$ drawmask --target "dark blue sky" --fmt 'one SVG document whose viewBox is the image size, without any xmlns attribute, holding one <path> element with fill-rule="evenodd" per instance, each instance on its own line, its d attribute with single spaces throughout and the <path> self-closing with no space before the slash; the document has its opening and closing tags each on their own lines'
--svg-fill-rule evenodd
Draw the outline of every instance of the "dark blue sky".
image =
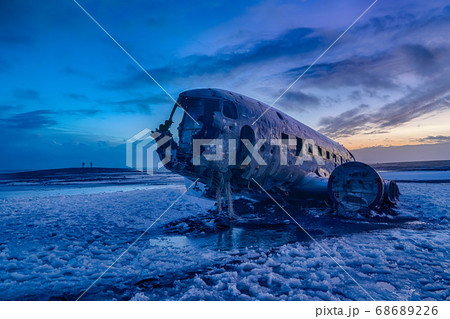
<svg viewBox="0 0 450 319">
<path fill-rule="evenodd" d="M 72 0 L 26 1 L 1 0 L 0 5 L 0 142 L 1 147 L 0 170 L 79 166 L 83 160 L 101 166 L 125 166 L 124 141 L 145 127 L 154 128 L 169 115 L 173 103 Z M 183 90 L 200 87 L 217 87 L 237 91 L 271 104 L 372 2 L 359 0 L 301 1 L 143 1 L 79 0 L 80 4 L 153 76 L 175 97 Z M 352 149 L 382 146 L 380 159 L 387 146 L 435 144 L 437 157 L 449 159 L 450 123 L 450 8 L 445 1 L 395 1 L 379 0 L 367 14 L 277 103 L 277 107 Z"/>
</svg>

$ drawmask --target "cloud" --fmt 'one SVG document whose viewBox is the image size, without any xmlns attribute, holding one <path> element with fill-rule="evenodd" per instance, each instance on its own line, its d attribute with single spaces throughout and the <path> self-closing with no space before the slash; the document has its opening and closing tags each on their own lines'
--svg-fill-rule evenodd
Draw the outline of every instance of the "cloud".
<svg viewBox="0 0 450 319">
<path fill-rule="evenodd" d="M 433 75 L 434 72 L 438 72 L 439 62 L 442 54 L 448 54 L 449 49 L 443 48 L 438 48 L 434 50 L 428 48 L 423 45 L 417 44 L 405 44 L 399 48 L 404 52 L 406 57 L 409 61 L 411 63 L 411 67 L 419 74 L 427 76 Z"/>
<path fill-rule="evenodd" d="M 24 23 L 28 25 L 27 17 L 29 18 L 27 7 L 28 3 L 19 3 L 15 1 L 5 0 L 7 1 L 0 1 L 0 44 L 3 46 L 18 46 L 31 44 L 33 40 L 30 34 L 32 34 L 28 28 L 22 28 Z"/>
<path fill-rule="evenodd" d="M 4 114 L 14 110 L 22 109 L 23 107 L 23 105 L 11 105 L 1 104 L 0 107 L 1 112 Z"/>
<path fill-rule="evenodd" d="M 33 101 L 40 100 L 40 96 L 38 92 L 36 90 L 28 89 L 21 89 L 19 88 L 14 90 L 14 97 L 21 100 L 31 100 Z"/>
<path fill-rule="evenodd" d="M 438 8 L 428 9 L 421 12 L 407 13 L 408 9 L 395 15 L 380 16 L 362 20 L 325 55 L 295 86 L 302 86 L 302 91 L 286 94 L 278 104 L 283 109 L 289 111 L 306 111 L 312 107 L 334 106 L 344 103 L 342 94 L 347 94 L 348 98 L 359 102 L 374 98 L 385 100 L 391 95 L 398 96 L 400 92 L 409 92 L 408 83 L 404 81 L 404 74 L 410 74 L 418 77 L 417 81 L 425 81 L 443 72 L 443 67 L 450 62 L 444 56 L 450 56 L 450 52 L 441 41 L 430 41 L 439 36 L 431 32 L 433 28 L 441 28 L 443 24 L 448 26 L 449 10 Z M 279 89 L 290 85 L 310 64 L 317 56 L 335 40 L 341 30 L 337 29 L 297 27 L 283 32 L 270 39 L 243 41 L 231 46 L 225 41 L 218 51 L 209 55 L 195 54 L 182 57 L 165 66 L 148 70 L 159 82 L 168 87 L 180 87 L 205 86 L 223 87 L 257 97 L 264 101 L 272 101 L 280 94 Z M 140 90 L 144 86 L 154 85 L 144 72 L 132 66 L 127 68 L 122 78 L 103 83 L 101 88 L 109 90 Z M 423 37 L 419 37 L 414 33 L 421 32 L 421 27 L 426 28 L 429 41 L 425 42 Z M 139 102 L 139 109 L 146 110 L 145 105 Z"/>
<path fill-rule="evenodd" d="M 94 78 L 94 76 L 88 72 L 78 69 L 73 68 L 73 67 L 68 66 L 64 68 L 61 71 L 62 74 L 71 75 L 92 79 Z"/>
<path fill-rule="evenodd" d="M 450 95 L 444 96 L 439 96 L 450 91 L 450 89 L 447 85 L 440 93 L 438 88 L 435 90 L 429 90 L 426 92 L 413 92 L 410 94 L 393 103 L 389 103 L 373 114 L 373 118 L 372 122 L 381 128 L 391 128 L 410 121 L 423 115 L 450 108 Z"/>
<path fill-rule="evenodd" d="M 414 92 L 400 99 L 393 103 L 390 103 L 373 112 L 364 112 L 361 107 L 351 109 L 336 116 L 323 117 L 319 122 L 320 132 L 333 138 L 337 138 L 349 136 L 360 133 L 364 134 L 375 133 L 387 133 L 389 129 L 399 126 L 423 115 L 450 108 L 450 95 L 444 96 L 439 96 L 450 91 L 448 86 L 439 91 L 438 89 L 415 93 Z"/>
<path fill-rule="evenodd" d="M 169 97 L 162 93 L 159 94 L 151 93 L 139 94 L 139 97 L 119 100 L 109 100 L 103 99 L 95 101 L 96 105 L 89 109 L 82 109 L 65 111 L 64 113 L 75 115 L 93 115 L 103 111 L 126 113 L 145 113 L 150 114 L 155 105 L 170 104 L 174 102 Z M 87 102 L 92 103 L 94 102 L 88 97 L 82 94 L 72 93 L 65 93 L 62 95 L 75 101 L 85 103 Z"/>
<path fill-rule="evenodd" d="M 389 90 L 401 88 L 401 83 L 397 78 L 405 73 L 411 72 L 415 73 L 419 76 L 429 77 L 433 77 L 436 72 L 442 72 L 442 67 L 448 66 L 448 54 L 450 54 L 450 49 L 447 47 L 428 48 L 420 44 L 409 44 L 405 45 L 400 45 L 392 49 L 375 55 L 365 56 L 354 56 L 334 62 L 317 64 L 304 75 L 302 79 L 302 87 L 327 88 L 354 87 L 359 89 L 352 92 L 354 98 L 360 98 L 360 88 L 364 88 L 367 94 L 376 90 L 387 89 Z M 309 64 L 301 67 L 289 69 L 284 73 L 283 77 L 290 78 L 294 78 L 304 72 L 309 66 Z"/>
<path fill-rule="evenodd" d="M 351 33 L 356 35 L 360 40 L 363 34 L 370 42 L 370 38 L 377 39 L 381 38 L 385 39 L 389 38 L 393 41 L 382 43 L 387 47 L 391 44 L 395 44 L 411 42 L 417 42 L 418 40 L 440 38 L 442 33 L 447 29 L 450 21 L 450 6 L 443 6 L 442 4 L 436 3 L 418 1 L 411 6 L 412 2 L 409 4 L 403 4 L 403 9 L 401 4 L 394 4 L 390 11 L 395 11 L 395 14 L 389 14 L 367 17 L 366 23 L 358 23 L 352 28 Z"/>
<path fill-rule="evenodd" d="M 108 100 L 101 100 L 97 102 L 103 105 L 116 112 L 133 113 L 144 113 L 148 114 L 153 112 L 155 106 L 172 104 L 174 103 L 166 94 L 162 93 L 158 94 L 152 93 L 145 94 L 140 94 L 140 96 L 135 98 L 126 99 L 114 101 Z"/>
<path fill-rule="evenodd" d="M 70 98 L 76 101 L 84 102 L 89 100 L 90 99 L 86 96 L 82 94 L 72 93 L 64 93 L 63 96 Z"/>
<path fill-rule="evenodd" d="M 415 77 L 415 84 L 397 85 L 398 91 L 402 93 L 400 97 L 395 100 L 369 112 L 356 108 L 350 110 L 333 117 L 324 117 L 319 121 L 320 132 L 336 138 L 360 133 L 365 134 L 369 132 L 384 132 L 424 115 L 450 108 L 450 79 L 448 75 L 450 71 L 450 47 L 444 46 L 431 48 L 416 44 L 402 45 L 385 54 L 385 72 L 379 72 L 378 67 L 374 69 L 372 63 L 359 65 L 362 71 L 355 70 L 350 72 L 334 67 L 330 79 L 329 75 L 322 78 L 317 77 L 317 85 L 324 85 L 330 81 L 337 87 L 338 83 L 348 85 L 353 84 L 346 79 L 352 76 L 353 80 L 365 84 L 364 92 L 388 92 L 391 88 L 386 81 L 385 90 L 379 91 L 376 85 L 377 80 L 366 82 L 360 77 L 367 73 L 363 70 L 373 69 L 370 76 L 374 79 L 383 77 L 396 83 L 401 83 L 397 76 Z M 359 89 L 351 91 L 350 99 L 361 100 L 364 93 Z M 314 85 L 309 81 L 307 87 Z"/>
<path fill-rule="evenodd" d="M 387 54 L 381 54 L 377 56 L 369 56 L 361 57 L 355 56 L 335 62 L 317 64 L 306 73 L 302 78 L 302 86 L 307 87 L 336 88 L 345 86 L 366 87 L 373 89 L 378 89 L 393 88 L 397 86 L 394 82 L 392 78 L 385 73 L 386 67 L 389 63 Z M 295 78 L 303 73 L 311 64 L 309 64 L 287 70 L 282 77 L 289 78 Z"/>
<path fill-rule="evenodd" d="M 253 43 L 244 43 L 240 45 L 231 47 L 224 47 L 220 51 L 213 55 L 190 55 L 182 58 L 169 65 L 158 68 L 150 69 L 147 71 L 161 81 L 171 81 L 182 78 L 184 79 L 191 76 L 203 76 L 215 74 L 223 74 L 244 66 L 255 65 L 282 57 L 310 54 L 325 46 L 332 38 L 331 33 L 326 33 L 319 29 L 309 28 L 296 28 L 288 31 L 274 39 L 257 41 Z M 133 67 L 129 67 L 123 79 L 111 81 L 102 86 L 107 89 L 130 89 L 143 84 L 148 85 L 150 79 L 140 70 Z"/>
<path fill-rule="evenodd" d="M 55 114 L 54 112 L 47 110 L 37 110 L 34 111 L 16 114 L 9 117 L 0 119 L 0 123 L 2 123 L 4 127 L 12 129 L 37 129 L 50 127 L 56 125 L 58 122 L 49 116 Z"/>
<path fill-rule="evenodd" d="M 77 109 L 75 110 L 71 110 L 63 113 L 65 113 L 69 115 L 76 115 L 87 116 L 91 116 L 100 113 L 100 110 L 94 109 Z"/>
<path fill-rule="evenodd" d="M 319 125 L 321 128 L 319 131 L 331 137 L 340 137 L 349 136 L 357 133 L 361 131 L 366 129 L 366 125 L 371 121 L 371 116 L 363 112 L 368 109 L 369 109 L 369 105 L 364 104 L 359 105 L 359 106 L 346 111 L 337 116 L 333 117 L 333 116 L 324 117 L 319 121 Z"/>
<path fill-rule="evenodd" d="M 320 98 L 311 94 L 308 94 L 298 90 L 294 91 L 295 90 L 289 90 L 283 97 L 285 101 L 283 104 L 283 109 L 288 111 L 290 110 L 300 112 L 311 108 L 320 106 L 321 102 Z"/>
<path fill-rule="evenodd" d="M 438 136 L 430 136 L 423 138 L 417 139 L 418 142 L 434 144 L 435 143 L 441 143 L 450 142 L 450 136 L 444 136 L 440 135 Z"/>
</svg>

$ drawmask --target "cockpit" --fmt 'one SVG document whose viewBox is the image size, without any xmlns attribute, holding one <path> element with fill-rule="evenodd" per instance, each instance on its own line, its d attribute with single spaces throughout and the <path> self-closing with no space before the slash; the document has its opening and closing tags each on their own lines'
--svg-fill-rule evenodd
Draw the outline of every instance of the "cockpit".
<svg viewBox="0 0 450 319">
<path fill-rule="evenodd" d="M 180 145 L 182 149 L 186 147 L 192 147 L 192 138 L 203 139 L 214 139 L 219 137 L 222 121 L 220 117 L 214 116 L 216 112 L 228 119 L 238 119 L 238 114 L 236 105 L 230 101 L 220 98 L 216 98 L 206 97 L 208 98 L 185 96 L 181 95 L 177 102 L 186 111 L 178 128 L 180 140 Z"/>
</svg>

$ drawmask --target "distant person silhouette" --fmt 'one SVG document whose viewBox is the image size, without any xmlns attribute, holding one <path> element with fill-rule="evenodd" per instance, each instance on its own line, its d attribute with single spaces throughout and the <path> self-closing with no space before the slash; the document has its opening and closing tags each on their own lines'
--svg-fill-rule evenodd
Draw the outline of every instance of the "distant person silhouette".
<svg viewBox="0 0 450 319">
<path fill-rule="evenodd" d="M 82 163 L 82 168 L 86 167 L 85 166 L 85 163 L 83 161 Z"/>
<path fill-rule="evenodd" d="M 93 168 L 93 164 L 94 163 L 90 162 L 90 168 Z"/>
</svg>

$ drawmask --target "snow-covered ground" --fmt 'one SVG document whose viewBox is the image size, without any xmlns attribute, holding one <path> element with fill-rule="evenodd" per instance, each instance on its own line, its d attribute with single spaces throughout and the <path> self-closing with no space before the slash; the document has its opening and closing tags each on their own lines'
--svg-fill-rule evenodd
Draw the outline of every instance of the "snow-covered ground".
<svg viewBox="0 0 450 319">
<path fill-rule="evenodd" d="M 448 228 L 450 190 L 449 183 L 400 183 L 401 199 L 396 216 L 374 219 L 337 217 L 327 209 L 286 207 L 319 243 L 313 241 L 281 211 L 269 202 L 259 205 L 255 213 L 242 214 L 240 222 L 230 226 L 214 213 L 214 201 L 185 195 L 83 296 L 83 300 L 369 300 L 370 296 L 377 300 L 450 300 L 450 233 Z M 136 175 L 127 179 L 126 172 L 121 180 L 109 179 L 107 171 L 101 178 L 83 181 L 69 177 L 70 183 L 48 178 L 33 181 L 34 185 L 26 185 L 24 181 L 3 181 L 0 190 L 0 300 L 74 300 L 98 278 L 142 232 L 156 220 L 185 189 L 183 180 L 175 175 L 167 174 L 144 178 Z M 346 270 L 347 274 L 321 249 L 318 243 Z M 364 289 L 360 287 L 347 275 L 352 276 Z M 124 183 L 133 178 L 140 181 Z"/>
</svg>

